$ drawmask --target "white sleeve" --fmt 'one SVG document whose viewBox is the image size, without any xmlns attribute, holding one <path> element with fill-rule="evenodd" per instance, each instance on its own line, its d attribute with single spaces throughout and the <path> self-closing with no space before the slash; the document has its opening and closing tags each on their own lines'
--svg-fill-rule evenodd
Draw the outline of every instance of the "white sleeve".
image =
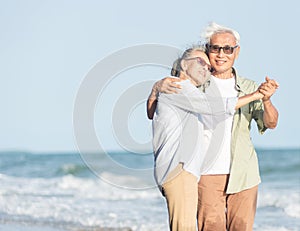
<svg viewBox="0 0 300 231">
<path fill-rule="evenodd" d="M 201 114 L 216 115 L 221 115 L 228 114 L 233 115 L 235 112 L 235 108 L 238 98 L 238 97 L 225 98 L 219 97 L 212 97 L 207 95 L 199 90 L 193 85 L 188 81 L 181 81 L 183 82 L 178 82 L 182 87 L 177 94 L 160 94 L 158 100 L 164 103 L 172 105 L 181 108 L 181 109 Z"/>
</svg>

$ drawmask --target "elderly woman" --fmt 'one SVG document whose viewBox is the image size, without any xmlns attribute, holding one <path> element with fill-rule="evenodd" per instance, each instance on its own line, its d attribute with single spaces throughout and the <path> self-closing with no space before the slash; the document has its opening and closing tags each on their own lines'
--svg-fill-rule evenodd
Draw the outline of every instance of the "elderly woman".
<svg viewBox="0 0 300 231">
<path fill-rule="evenodd" d="M 200 176 L 202 163 L 205 162 L 205 165 L 212 165 L 216 158 L 214 155 L 205 155 L 204 135 L 204 127 L 213 127 L 218 126 L 218 123 L 232 117 L 236 110 L 242 106 L 247 104 L 251 101 L 260 99 L 264 96 L 257 91 L 238 99 L 237 96 L 223 97 L 220 95 L 210 97 L 198 90 L 197 87 L 204 84 L 210 77 L 210 64 L 204 48 L 199 47 L 189 49 L 185 51 L 181 58 L 176 61 L 172 70 L 173 75 L 180 78 L 173 78 L 178 81 L 181 88 L 177 94 L 159 94 L 153 121 L 153 146 L 155 158 L 155 178 L 161 192 L 166 197 L 169 216 L 170 230 L 195 231 L 196 227 L 198 192 L 198 183 Z M 151 106 L 148 114 L 154 114 L 151 112 Z"/>
</svg>

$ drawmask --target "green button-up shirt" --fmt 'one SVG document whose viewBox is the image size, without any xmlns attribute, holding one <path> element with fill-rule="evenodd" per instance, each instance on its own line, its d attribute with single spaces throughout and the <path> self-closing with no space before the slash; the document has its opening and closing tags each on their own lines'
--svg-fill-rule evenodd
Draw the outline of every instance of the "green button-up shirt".
<svg viewBox="0 0 300 231">
<path fill-rule="evenodd" d="M 234 116 L 232 128 L 231 151 L 231 167 L 229 180 L 226 193 L 230 194 L 239 192 L 257 185 L 261 182 L 260 178 L 257 155 L 250 137 L 251 121 L 254 119 L 261 134 L 267 129 L 264 125 L 263 120 L 263 104 L 261 100 L 256 100 L 244 106 L 237 110 Z M 236 88 L 238 91 L 238 96 L 242 96 L 254 92 L 259 86 L 253 81 L 239 76 L 235 70 L 234 70 L 236 81 Z"/>
<path fill-rule="evenodd" d="M 231 194 L 239 192 L 243 190 L 248 189 L 257 185 L 261 182 L 260 178 L 257 155 L 250 137 L 250 132 L 252 119 L 254 119 L 261 134 L 267 129 L 264 125 L 263 120 L 263 114 L 264 112 L 262 100 L 256 100 L 238 109 L 234 115 L 231 136 L 231 167 L 229 180 L 226 192 L 227 194 Z M 259 86 L 253 81 L 239 76 L 235 69 L 232 70 L 235 75 L 236 88 L 238 92 L 238 96 L 242 96 L 254 92 Z M 210 84 L 210 80 L 207 83 L 199 87 L 199 90 L 204 91 Z"/>
</svg>

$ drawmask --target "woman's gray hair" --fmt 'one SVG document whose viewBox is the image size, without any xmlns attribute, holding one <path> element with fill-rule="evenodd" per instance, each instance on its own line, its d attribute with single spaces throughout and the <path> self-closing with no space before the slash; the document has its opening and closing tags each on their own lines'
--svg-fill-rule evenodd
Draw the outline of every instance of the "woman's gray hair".
<svg viewBox="0 0 300 231">
<path fill-rule="evenodd" d="M 181 62 L 182 60 L 190 57 L 192 52 L 196 51 L 200 51 L 205 53 L 206 51 L 205 47 L 203 46 L 193 46 L 193 47 L 186 49 L 180 57 L 174 61 L 173 66 L 171 70 L 171 75 L 174 76 L 179 77 L 180 73 L 181 70 L 182 72 Z"/>
<path fill-rule="evenodd" d="M 234 36 L 236 41 L 236 45 L 239 45 L 240 43 L 240 36 L 238 32 L 232 29 L 218 24 L 214 22 L 211 22 L 204 30 L 201 34 L 202 41 L 203 39 L 205 43 L 206 44 L 210 44 L 211 37 L 216 34 L 225 33 L 230 33 Z"/>
</svg>

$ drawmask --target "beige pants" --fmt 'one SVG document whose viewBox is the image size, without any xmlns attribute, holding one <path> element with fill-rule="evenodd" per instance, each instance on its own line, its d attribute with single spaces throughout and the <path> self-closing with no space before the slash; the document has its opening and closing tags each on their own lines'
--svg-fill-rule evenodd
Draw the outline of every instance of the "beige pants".
<svg viewBox="0 0 300 231">
<path fill-rule="evenodd" d="M 170 231 L 196 231 L 197 204 L 198 202 L 198 182 L 196 177 L 192 174 L 182 169 L 180 164 L 175 170 L 170 173 L 170 175 L 166 181 L 162 186 L 164 195 L 166 198 L 169 216 Z"/>
<path fill-rule="evenodd" d="M 198 196 L 198 230 L 201 231 L 252 231 L 256 209 L 258 186 L 240 192 L 235 194 L 227 194 L 225 193 L 229 175 L 205 175 L 201 177 L 198 188 L 199 195 Z"/>
</svg>

